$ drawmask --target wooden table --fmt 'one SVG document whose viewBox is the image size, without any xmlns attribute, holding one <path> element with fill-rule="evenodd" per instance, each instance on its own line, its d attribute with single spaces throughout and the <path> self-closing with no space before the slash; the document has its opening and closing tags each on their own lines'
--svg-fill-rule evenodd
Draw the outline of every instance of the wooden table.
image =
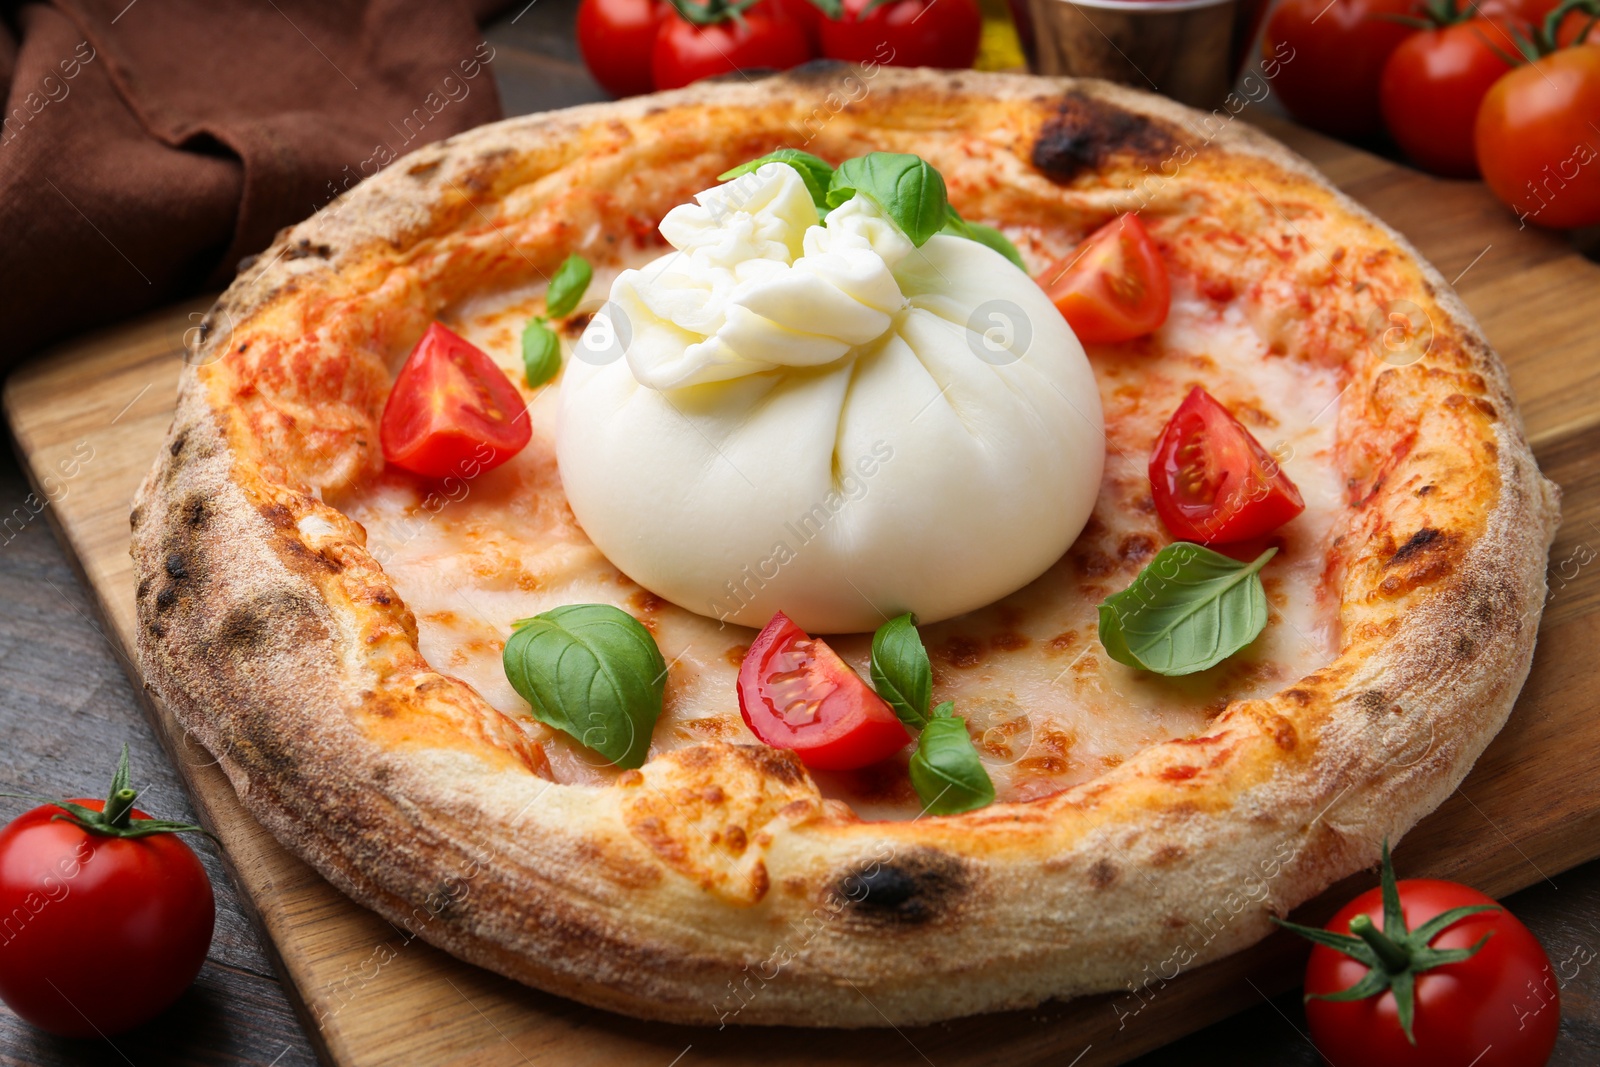
<svg viewBox="0 0 1600 1067">
<path fill-rule="evenodd" d="M 102 791 L 117 749 L 125 739 L 132 747 L 136 779 L 145 791 L 143 804 L 171 818 L 193 818 L 188 801 L 138 710 L 120 654 L 105 638 L 89 598 L 47 529 L 47 513 L 0 539 L 0 696 L 0 790 L 96 795 Z M 140 1030 L 108 1042 L 67 1042 L 39 1035 L 0 1009 L 0 1064 L 203 1063 L 313 1064 L 315 1057 L 259 941 L 210 845 L 199 845 L 219 895 L 217 938 L 198 983 L 171 1012 Z M 571 44 L 572 0 L 545 0 L 518 13 L 515 8 L 487 31 L 498 52 L 495 68 L 508 115 L 598 98 Z M 1290 993 L 1137 1061 L 1142 1064 L 1312 1065 L 1322 1061 L 1306 1040 L 1297 994 Z M 1600 945 L 1600 862 L 1572 870 L 1509 900 L 1557 958 Z M 1600 1063 L 1600 980 L 1590 968 L 1568 986 L 1562 1039 L 1554 1064 Z M 0 460 L 0 513 L 8 513 L 27 496 L 28 488 L 9 457 Z M 14 815 L 23 802 L 6 801 L 0 816 Z M 1475 240 L 1468 220 L 1463 240 Z"/>
</svg>

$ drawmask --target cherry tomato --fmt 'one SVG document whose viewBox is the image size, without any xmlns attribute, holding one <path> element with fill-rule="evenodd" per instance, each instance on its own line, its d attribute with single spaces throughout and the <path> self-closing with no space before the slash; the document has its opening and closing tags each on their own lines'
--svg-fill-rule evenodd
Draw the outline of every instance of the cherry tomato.
<svg viewBox="0 0 1600 1067">
<path fill-rule="evenodd" d="M 821 48 L 826 57 L 855 62 L 873 61 L 885 65 L 968 69 L 975 63 L 978 52 L 983 19 L 976 0 L 844 0 L 842 16 L 836 20 L 823 20 L 821 27 Z"/>
<path fill-rule="evenodd" d="M 754 735 L 770 746 L 793 750 L 805 765 L 822 770 L 850 770 L 878 762 L 904 747 L 912 738 L 892 710 L 824 641 L 809 636 L 781 612 L 775 614 L 748 650 L 741 665 L 736 686 L 742 716 Z"/>
<path fill-rule="evenodd" d="M 576 30 L 579 49 L 591 74 L 606 91 L 617 97 L 652 92 L 651 63 L 654 45 L 660 23 L 670 9 L 665 0 L 582 0 L 578 10 Z"/>
<path fill-rule="evenodd" d="M 681 87 L 699 79 L 736 71 L 762 68 L 784 70 L 812 59 L 812 51 L 803 25 L 792 20 L 778 4 L 769 0 L 744 11 L 741 19 L 731 17 L 704 26 L 689 22 L 674 10 L 660 24 L 652 53 L 652 71 L 657 90 Z"/>
<path fill-rule="evenodd" d="M 1450 177 L 1471 177 L 1478 174 L 1472 136 L 1479 106 L 1494 82 L 1513 68 L 1502 54 L 1515 54 L 1512 23 L 1479 18 L 1416 33 L 1401 43 L 1385 65 L 1380 85 L 1382 115 L 1391 134 L 1410 159 L 1427 171 Z"/>
<path fill-rule="evenodd" d="M 803 28 L 813 57 L 820 54 L 820 38 L 822 26 L 827 17 L 820 8 L 809 0 L 773 0 L 788 18 Z"/>
<path fill-rule="evenodd" d="M 1379 80 L 1389 56 L 1415 29 L 1381 16 L 1411 14 L 1418 0 L 1289 0 L 1285 0 L 1271 15 L 1263 41 L 1263 55 L 1276 61 L 1277 73 L 1271 84 L 1295 118 L 1321 131 L 1340 137 L 1363 137 L 1380 132 Z"/>
<path fill-rule="evenodd" d="M 1193 388 L 1164 428 L 1149 462 L 1149 474 L 1156 511 L 1175 538 L 1206 544 L 1244 541 L 1270 533 L 1305 509 L 1298 489 L 1251 433 L 1203 388 Z"/>
<path fill-rule="evenodd" d="M 64 802 L 78 810 L 51 804 L 29 810 L 0 831 L 0 916 L 7 917 L 0 938 L 0 996 L 18 1016 L 45 1030 L 68 1037 L 111 1036 L 149 1020 L 175 1002 L 199 973 L 212 937 L 215 909 L 212 889 L 198 858 L 173 831 L 130 837 L 84 828 L 104 819 L 120 824 L 120 832 L 137 834 L 150 817 L 131 806 L 135 791 L 126 789 L 108 817 L 106 802 L 86 798 Z"/>
<path fill-rule="evenodd" d="M 1384 886 L 1359 895 L 1332 918 L 1313 949 L 1305 971 L 1306 1014 L 1312 1040 L 1328 1062 L 1339 1067 L 1433 1067 L 1446 1064 L 1479 1067 L 1539 1067 L 1548 1061 L 1557 1038 L 1560 1014 L 1557 980 L 1541 944 L 1521 922 L 1483 893 L 1457 883 L 1427 879 L 1395 880 L 1385 850 Z M 1404 974 L 1413 984 L 1409 1038 L 1397 998 L 1406 996 L 1405 987 L 1388 976 Z M 1371 995 L 1347 1001 L 1321 999 L 1366 982 Z M 1385 892 L 1390 894 L 1399 921 L 1385 920 Z M 1351 949 L 1365 957 L 1365 961 L 1347 953 Z"/>
<path fill-rule="evenodd" d="M 1491 87 L 1477 116 L 1475 132 L 1476 156 L 1487 186 L 1524 221 L 1557 229 L 1600 224 L 1600 140 L 1592 124 L 1600 113 L 1600 45 L 1584 44 L 1562 49 L 1508 73 Z"/>
<path fill-rule="evenodd" d="M 523 399 L 505 374 L 486 354 L 436 321 L 430 326 L 404 363 L 388 398 L 380 424 L 380 440 L 386 462 L 427 477 L 470 477 L 505 462 L 526 446 L 531 437 L 530 421 L 525 417 Z"/>
<path fill-rule="evenodd" d="M 1075 251 L 1040 275 L 1039 282 L 1083 343 L 1121 342 L 1147 334 L 1164 324 L 1170 308 L 1170 284 L 1166 266 L 1154 242 L 1136 215 L 1129 213 L 1107 223 L 1086 238 Z"/>
</svg>

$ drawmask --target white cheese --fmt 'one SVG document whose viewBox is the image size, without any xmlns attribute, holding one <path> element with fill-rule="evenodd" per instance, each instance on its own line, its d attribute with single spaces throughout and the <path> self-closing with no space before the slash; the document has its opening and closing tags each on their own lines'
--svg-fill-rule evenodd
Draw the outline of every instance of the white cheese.
<svg viewBox="0 0 1600 1067">
<path fill-rule="evenodd" d="M 868 199 L 858 196 L 820 220 L 805 186 L 792 167 L 772 163 L 668 213 L 660 232 L 678 250 L 615 279 L 609 302 L 582 337 L 562 379 L 556 450 L 563 487 L 585 534 L 629 578 L 689 611 L 757 627 L 779 609 L 815 633 L 865 631 L 904 610 L 932 623 L 988 604 L 1035 579 L 1061 557 L 1087 522 L 1100 485 L 1106 449 L 1099 394 L 1082 347 L 1039 287 L 996 252 L 972 241 L 938 234 L 918 250 Z"/>
</svg>

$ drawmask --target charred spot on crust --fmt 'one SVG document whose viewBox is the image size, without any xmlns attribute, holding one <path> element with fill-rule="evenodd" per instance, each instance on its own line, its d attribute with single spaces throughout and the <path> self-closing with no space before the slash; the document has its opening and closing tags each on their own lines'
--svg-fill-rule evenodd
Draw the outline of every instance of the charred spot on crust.
<svg viewBox="0 0 1600 1067">
<path fill-rule="evenodd" d="M 164 611 L 170 609 L 177 599 L 177 593 L 174 587 L 168 586 L 160 591 L 157 595 L 155 600 L 155 604 L 158 611 Z"/>
<path fill-rule="evenodd" d="M 203 525 L 209 516 L 208 506 L 203 496 L 195 492 L 188 498 L 182 508 L 183 520 L 190 528 L 197 528 Z"/>
<path fill-rule="evenodd" d="M 1368 689 L 1356 695 L 1355 702 L 1361 709 L 1371 715 L 1383 713 L 1391 707 L 1391 702 L 1387 694 L 1377 689 Z"/>
<path fill-rule="evenodd" d="M 182 554 L 178 552 L 172 552 L 167 555 L 164 565 L 167 574 L 175 581 L 188 577 L 188 566 Z"/>
<path fill-rule="evenodd" d="M 1430 527 L 1423 527 L 1411 536 L 1386 562 L 1385 567 L 1396 566 L 1421 553 L 1442 536 L 1441 531 Z"/>
<path fill-rule="evenodd" d="M 1070 182 L 1082 172 L 1102 168 L 1114 155 L 1125 155 L 1154 162 L 1169 154 L 1175 145 L 1175 138 L 1170 128 L 1148 117 L 1130 112 L 1118 106 L 1074 90 L 1058 100 L 1055 114 L 1046 120 L 1035 141 L 1031 155 L 1032 165 L 1054 182 Z"/>
<path fill-rule="evenodd" d="M 1108 888 L 1118 880 L 1120 873 L 1118 869 L 1111 861 L 1102 858 L 1094 863 L 1088 871 L 1088 879 L 1092 887 L 1097 890 L 1103 890 Z"/>
<path fill-rule="evenodd" d="M 187 430 L 178 434 L 173 440 L 169 448 L 170 454 L 175 457 L 181 452 L 186 442 L 187 436 Z"/>
<path fill-rule="evenodd" d="M 314 244 L 307 238 L 302 238 L 290 246 L 284 251 L 282 259 L 291 260 L 313 257 L 327 259 L 334 253 L 327 243 L 318 243 Z"/>
<path fill-rule="evenodd" d="M 763 745 L 744 746 L 754 758 L 760 772 L 786 785 L 796 785 L 804 779 L 805 773 L 799 760 L 790 750 L 773 748 Z"/>
<path fill-rule="evenodd" d="M 920 850 L 882 862 L 875 861 L 854 869 L 838 880 L 834 891 L 848 902 L 847 915 L 856 922 L 886 928 L 924 925 L 962 907 L 970 886 L 970 878 L 960 861 L 950 855 L 929 849 Z"/>
<path fill-rule="evenodd" d="M 285 592 L 268 593 L 235 607 L 226 614 L 215 631 L 217 641 L 225 651 L 251 653 L 271 647 L 292 647 L 311 644 L 326 636 L 326 628 L 319 616 L 318 607 L 306 598 Z"/>
</svg>

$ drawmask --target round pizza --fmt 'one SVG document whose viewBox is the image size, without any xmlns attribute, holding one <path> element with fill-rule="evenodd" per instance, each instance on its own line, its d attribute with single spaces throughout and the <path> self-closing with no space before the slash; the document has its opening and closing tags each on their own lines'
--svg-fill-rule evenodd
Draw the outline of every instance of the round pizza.
<svg viewBox="0 0 1600 1067">
<path fill-rule="evenodd" d="M 455 955 L 547 991 L 636 1016 L 687 1023 L 852 1026 L 919 1023 L 1123 987 L 1158 960 L 1166 977 L 1253 944 L 1293 907 L 1365 865 L 1450 794 L 1506 719 L 1531 660 L 1559 494 L 1534 463 L 1503 366 L 1449 286 L 1408 244 L 1262 132 L 1109 83 L 829 66 L 506 121 L 416 151 L 277 238 L 212 309 L 165 445 L 132 510 L 141 665 L 155 694 L 218 759 L 253 816 L 354 900 Z"/>
</svg>

